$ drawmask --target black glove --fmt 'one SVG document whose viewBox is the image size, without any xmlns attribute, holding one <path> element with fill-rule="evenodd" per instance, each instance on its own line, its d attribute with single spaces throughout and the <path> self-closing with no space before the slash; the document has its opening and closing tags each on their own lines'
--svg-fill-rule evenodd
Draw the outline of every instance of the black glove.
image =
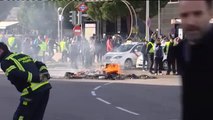
<svg viewBox="0 0 213 120">
<path fill-rule="evenodd" d="M 50 79 L 50 75 L 49 72 L 43 72 L 45 73 L 40 73 L 40 81 L 43 82 L 48 81 Z"/>
</svg>

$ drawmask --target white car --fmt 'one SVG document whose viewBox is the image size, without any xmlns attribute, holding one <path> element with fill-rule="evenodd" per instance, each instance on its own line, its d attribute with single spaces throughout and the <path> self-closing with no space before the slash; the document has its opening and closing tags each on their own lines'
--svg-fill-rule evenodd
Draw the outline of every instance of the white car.
<svg viewBox="0 0 213 120">
<path fill-rule="evenodd" d="M 103 58 L 103 63 L 106 64 L 113 63 L 120 64 L 122 68 L 127 69 L 131 68 L 136 65 L 136 60 L 137 62 L 138 56 L 140 56 L 141 55 L 142 43 L 138 42 L 127 42 L 123 44 L 122 44 L 116 49 L 115 49 L 111 52 L 106 53 Z"/>
</svg>

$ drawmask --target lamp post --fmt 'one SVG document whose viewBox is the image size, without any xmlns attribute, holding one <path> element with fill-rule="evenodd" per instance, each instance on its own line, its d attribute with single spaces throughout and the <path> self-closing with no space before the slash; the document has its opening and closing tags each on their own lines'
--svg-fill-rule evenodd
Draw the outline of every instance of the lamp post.
<svg viewBox="0 0 213 120">
<path fill-rule="evenodd" d="M 149 28 L 150 24 L 148 23 L 150 23 L 149 14 L 149 0 L 146 0 L 146 40 L 149 41 L 149 36 L 150 38 L 149 32 Z"/>
<path fill-rule="evenodd" d="M 160 37 L 161 31 L 161 13 L 160 0 L 158 0 L 158 37 Z"/>
<path fill-rule="evenodd" d="M 62 9 L 63 8 L 59 7 L 57 13 L 58 11 L 58 32 L 57 30 L 58 34 L 57 38 L 58 36 L 58 42 L 61 38 L 60 31 L 61 31 L 61 27 L 60 23 L 62 20 L 62 18 L 61 13 Z"/>
<path fill-rule="evenodd" d="M 58 10 L 58 39 L 62 40 L 63 34 L 63 15 L 64 11 L 67 7 L 69 5 L 73 2 L 75 2 L 73 1 L 75 0 L 71 1 L 62 8 L 63 7 L 59 7 Z M 60 36 L 60 37 L 59 38 L 59 36 Z"/>
</svg>

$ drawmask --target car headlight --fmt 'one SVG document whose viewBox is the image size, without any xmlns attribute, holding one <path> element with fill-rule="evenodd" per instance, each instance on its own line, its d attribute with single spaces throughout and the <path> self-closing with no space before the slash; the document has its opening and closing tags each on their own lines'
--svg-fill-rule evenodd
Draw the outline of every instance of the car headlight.
<svg viewBox="0 0 213 120">
<path fill-rule="evenodd" d="M 121 59 L 123 57 L 121 56 L 118 56 L 114 57 L 114 59 Z"/>
</svg>

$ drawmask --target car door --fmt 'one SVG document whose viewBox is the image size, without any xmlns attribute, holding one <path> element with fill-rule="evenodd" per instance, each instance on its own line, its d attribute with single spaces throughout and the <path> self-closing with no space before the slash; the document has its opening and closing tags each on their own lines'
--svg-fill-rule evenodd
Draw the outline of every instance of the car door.
<svg viewBox="0 0 213 120">
<path fill-rule="evenodd" d="M 141 53 L 142 49 L 142 44 L 139 44 L 137 45 L 133 48 L 131 52 L 132 56 L 133 65 L 135 65 L 138 57 L 143 53 Z"/>
</svg>

